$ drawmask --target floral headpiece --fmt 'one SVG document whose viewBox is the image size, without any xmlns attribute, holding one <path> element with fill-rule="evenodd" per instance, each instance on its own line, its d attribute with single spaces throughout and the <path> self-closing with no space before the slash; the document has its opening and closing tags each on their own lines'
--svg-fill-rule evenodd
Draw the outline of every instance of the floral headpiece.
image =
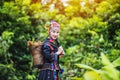
<svg viewBox="0 0 120 80">
<path fill-rule="evenodd" d="M 60 29 L 60 27 L 59 23 L 55 22 L 56 21 L 52 21 L 50 22 L 46 22 L 45 26 L 46 30 L 47 28 L 50 33 L 50 29 L 54 27 L 56 27 Z"/>
</svg>

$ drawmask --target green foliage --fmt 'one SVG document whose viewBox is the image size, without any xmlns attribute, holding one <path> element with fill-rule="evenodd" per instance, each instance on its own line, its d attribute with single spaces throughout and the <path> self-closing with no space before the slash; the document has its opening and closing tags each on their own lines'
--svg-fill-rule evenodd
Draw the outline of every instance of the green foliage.
<svg viewBox="0 0 120 80">
<path fill-rule="evenodd" d="M 120 57 L 120 22 L 120 0 L 69 0 L 65 3 L 63 3 L 59 0 L 52 0 L 48 1 L 46 0 L 42 2 L 42 0 L 1 0 L 0 3 L 0 59 L 0 79 L 3 80 L 36 80 L 38 75 L 39 70 L 36 70 L 32 68 L 32 58 L 26 44 L 28 40 L 36 41 L 37 40 L 43 40 L 48 36 L 47 31 L 44 27 L 46 22 L 51 21 L 49 20 L 54 20 L 60 23 L 61 27 L 61 33 L 59 39 L 66 52 L 65 56 L 64 57 L 60 59 L 61 66 L 63 67 L 65 71 L 63 75 L 62 80 L 85 80 L 83 79 L 88 80 L 118 80 L 119 69 L 120 65 L 119 64 L 120 60 L 119 55 Z M 102 55 L 102 61 L 99 54 L 104 52 L 106 56 Z M 80 69 L 75 66 L 75 64 L 80 64 L 80 63 L 83 65 L 76 65 L 82 67 Z M 109 60 L 105 57 L 108 56 Z M 88 69 L 93 71 L 87 71 Z M 95 76 L 94 78 L 90 76 Z M 101 79 L 101 75 L 103 78 Z M 110 77 L 113 76 L 114 74 L 114 77 Z"/>
<path fill-rule="evenodd" d="M 103 63 L 103 67 L 101 69 L 97 70 L 89 66 L 81 64 L 76 64 L 77 67 L 78 65 L 78 67 L 90 70 L 92 71 L 86 71 L 84 75 L 84 79 L 87 80 L 119 80 L 120 79 L 119 74 L 120 76 L 120 71 L 116 70 L 115 67 L 117 66 L 120 66 L 119 62 L 118 64 L 119 58 L 117 59 L 112 63 L 111 63 L 107 57 L 102 53 L 101 52 L 101 57 L 102 61 L 101 62 Z M 114 64 L 117 64 L 116 66 Z"/>
</svg>

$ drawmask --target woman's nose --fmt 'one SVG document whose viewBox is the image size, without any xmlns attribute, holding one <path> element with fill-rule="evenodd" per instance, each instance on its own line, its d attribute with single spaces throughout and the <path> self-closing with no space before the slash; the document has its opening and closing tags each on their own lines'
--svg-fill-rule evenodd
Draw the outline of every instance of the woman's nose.
<svg viewBox="0 0 120 80">
<path fill-rule="evenodd" d="M 55 35 L 58 35 L 58 33 L 55 33 Z"/>
</svg>

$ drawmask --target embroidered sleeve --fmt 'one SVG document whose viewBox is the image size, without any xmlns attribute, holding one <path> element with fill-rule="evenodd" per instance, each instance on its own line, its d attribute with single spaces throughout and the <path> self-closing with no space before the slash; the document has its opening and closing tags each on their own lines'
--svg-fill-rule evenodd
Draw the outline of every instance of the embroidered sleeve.
<svg viewBox="0 0 120 80">
<path fill-rule="evenodd" d="M 54 52 L 53 54 L 50 48 L 46 43 L 45 46 L 44 44 L 42 50 L 43 48 L 42 52 L 43 50 L 43 55 L 45 58 L 46 59 L 50 61 L 52 61 L 56 58 L 53 56 L 55 56 Z"/>
</svg>

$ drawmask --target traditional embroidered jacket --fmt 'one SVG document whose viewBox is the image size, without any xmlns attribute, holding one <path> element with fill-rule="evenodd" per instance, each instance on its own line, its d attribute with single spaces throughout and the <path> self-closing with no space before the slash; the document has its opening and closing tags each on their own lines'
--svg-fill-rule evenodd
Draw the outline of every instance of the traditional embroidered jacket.
<svg viewBox="0 0 120 80">
<path fill-rule="evenodd" d="M 40 73 L 39 76 L 38 80 L 59 80 L 58 77 L 58 73 L 60 69 L 59 64 L 59 57 L 56 53 L 58 50 L 59 45 L 58 41 L 54 41 L 50 38 L 47 38 L 44 42 L 44 44 L 42 48 L 42 52 L 44 57 L 44 61 L 45 61 Z"/>
</svg>

